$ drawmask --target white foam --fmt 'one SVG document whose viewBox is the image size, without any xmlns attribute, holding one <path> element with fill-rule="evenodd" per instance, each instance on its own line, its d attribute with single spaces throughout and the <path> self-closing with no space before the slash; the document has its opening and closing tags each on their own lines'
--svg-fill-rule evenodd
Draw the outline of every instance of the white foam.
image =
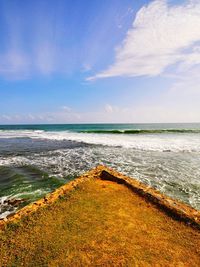
<svg viewBox="0 0 200 267">
<path fill-rule="evenodd" d="M 4 197 L 0 197 L 0 219 L 4 219 L 5 218 L 10 214 L 14 213 L 17 209 L 17 207 L 13 207 L 8 210 L 5 210 L 5 208 L 9 206 L 7 203 L 4 202 L 10 198 L 10 196 L 2 196 Z M 6 211 L 3 211 L 4 210 Z"/>
<path fill-rule="evenodd" d="M 27 164 L 30 162 L 27 159 L 27 158 L 20 156 L 12 156 L 10 157 L 0 157 L 0 166 L 4 166 L 5 164 L 5 166 L 13 164 L 18 165 L 20 166 L 23 161 L 23 164 Z"/>
<path fill-rule="evenodd" d="M 9 131 L 5 130 L 0 130 L 0 138 L 18 138 L 22 137 L 22 138 L 26 137 L 33 138 L 39 138 L 37 137 L 43 133 L 45 132 L 42 130 L 7 130 Z"/>
<path fill-rule="evenodd" d="M 5 201 L 10 197 L 8 196 L 2 196 L 4 197 L 0 197 L 0 205 L 3 205 Z"/>
<path fill-rule="evenodd" d="M 64 131 L 47 132 L 39 130 L 35 131 L 29 130 L 20 130 L 14 131 L 8 130 L 10 131 L 0 131 L 0 138 L 27 138 L 37 139 L 56 140 L 60 141 L 65 140 L 81 142 L 92 144 L 112 146 L 119 146 L 127 148 L 132 148 L 141 150 L 160 151 L 177 151 L 200 152 L 200 134 L 143 134 L 136 135 L 134 134 L 108 134 L 86 133 L 78 133 L 74 132 Z"/>
<path fill-rule="evenodd" d="M 20 193 L 16 194 L 13 195 L 14 198 L 20 198 L 25 195 L 28 196 L 33 196 L 37 195 L 41 196 L 39 195 L 45 194 L 49 192 L 49 190 L 46 190 L 38 189 L 34 191 L 24 191 Z"/>
<path fill-rule="evenodd" d="M 6 202 L 7 200 L 12 199 L 16 199 L 20 198 L 24 195 L 29 196 L 36 196 L 40 197 L 40 196 L 48 193 L 51 191 L 47 190 L 38 189 L 34 191 L 32 191 L 26 192 L 26 191 L 16 194 L 14 194 L 7 196 L 0 197 L 0 219 L 4 219 L 5 218 L 9 215 L 15 213 L 18 207 L 11 206 L 11 205 Z"/>
<path fill-rule="evenodd" d="M 13 213 L 14 213 L 15 210 L 11 211 L 13 212 L 7 211 L 6 211 L 0 214 L 0 219 L 4 219 L 9 215 Z"/>
<path fill-rule="evenodd" d="M 0 156 L 0 165 L 19 166 L 30 165 L 37 166 L 38 169 L 48 172 L 49 176 L 61 177 L 67 180 L 84 172 L 100 164 L 104 164 L 113 168 L 131 177 L 134 177 L 147 184 L 155 187 L 162 192 L 186 202 L 196 208 L 200 210 L 200 183 L 200 171 L 199 167 L 200 163 L 200 158 L 199 153 L 172 153 L 162 153 L 158 152 L 137 150 L 123 148 L 118 148 L 109 146 L 105 147 L 99 146 L 78 146 L 74 148 L 61 149 L 50 151 L 45 151 L 38 153 L 31 153 L 24 156 L 12 156 L 1 158 Z M 23 185 L 24 192 L 19 193 L 18 188 L 15 188 L 15 192 L 12 191 L 12 197 L 19 197 L 23 198 L 23 194 L 27 194 L 40 195 L 48 191 L 48 186 L 41 190 L 37 188 L 33 193 L 31 192 L 28 184 L 25 186 Z"/>
</svg>

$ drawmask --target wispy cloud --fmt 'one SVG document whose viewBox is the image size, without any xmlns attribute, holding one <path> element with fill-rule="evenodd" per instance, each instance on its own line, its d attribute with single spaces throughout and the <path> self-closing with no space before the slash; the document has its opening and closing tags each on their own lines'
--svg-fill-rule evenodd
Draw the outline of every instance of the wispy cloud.
<svg viewBox="0 0 200 267">
<path fill-rule="evenodd" d="M 1 75 L 6 78 L 15 79 L 22 79 L 26 78 L 29 74 L 30 62 L 28 57 L 27 56 L 27 55 L 20 51 L 10 49 L 9 51 L 6 51 L 6 53 L 0 55 L 0 75 Z"/>
<path fill-rule="evenodd" d="M 38 113 L 18 114 L 6 114 L 0 115 L 0 123 L 12 124 L 13 123 L 41 123 L 67 123 L 80 122 L 81 116 L 82 114 L 79 113 L 72 109 L 71 107 L 67 106 L 63 106 L 56 109 L 57 110 L 42 112 L 44 113 Z"/>
<path fill-rule="evenodd" d="M 126 37 L 121 46 L 116 49 L 116 55 L 115 62 L 107 69 L 87 79 L 88 80 L 94 80 L 99 78 L 103 78 L 119 76 L 156 76 L 164 72 L 169 67 L 177 63 L 177 70 L 181 71 L 181 68 L 190 68 L 195 65 L 200 64 L 200 47 L 198 42 L 200 42 L 200 2 L 195 0 L 189 0 L 185 3 L 181 5 L 170 5 L 167 0 L 155 0 L 148 5 L 141 8 L 136 15 L 132 28 L 127 33 Z"/>
<path fill-rule="evenodd" d="M 52 76 L 55 74 L 64 75 L 82 71 L 82 75 L 89 75 L 90 71 L 109 59 L 107 56 L 113 48 L 120 35 L 120 31 L 117 26 L 116 17 L 121 17 L 127 8 L 127 4 L 124 5 L 121 1 L 116 1 L 115 6 L 109 0 L 105 5 L 99 1 L 87 6 L 83 1 L 78 1 L 75 5 L 72 1 L 58 0 L 55 4 L 55 1 L 22 1 L 0 1 L 0 78 L 13 79 L 21 79 L 29 77 L 34 77 L 38 75 L 47 76 Z M 124 26 L 131 14 L 131 9 L 128 9 L 124 17 L 119 20 L 120 25 Z M 109 37 L 112 32 L 112 38 Z"/>
<path fill-rule="evenodd" d="M 160 122 L 164 123 L 171 122 L 200 122 L 200 108 L 199 104 L 200 94 L 200 79 L 198 79 L 199 83 L 198 85 L 191 79 L 186 78 L 176 83 L 167 91 L 158 96 L 154 96 L 154 98 L 149 100 L 145 100 L 132 106 L 123 104 L 119 105 L 111 103 L 104 105 L 99 109 L 95 109 L 86 111 L 78 111 L 66 106 L 62 106 L 54 110 L 41 113 L 15 114 L 6 114 L 0 115 L 0 123 L 6 124 L 41 123 L 115 123 L 122 123 L 120 122 L 129 123 L 151 123 Z M 187 89 L 191 87 L 191 91 Z"/>
<path fill-rule="evenodd" d="M 63 11 L 59 9 L 59 4 L 53 7 L 44 1 L 40 3 L 30 5 L 27 3 L 22 6 L 16 6 L 15 3 L 7 3 L 3 6 L 1 6 L 0 17 L 1 15 L 1 29 L 0 36 L 1 40 L 0 51 L 0 76 L 9 79 L 22 79 L 39 74 L 42 75 L 50 75 L 54 73 L 65 73 L 67 69 L 67 62 L 66 58 L 67 54 L 67 48 L 65 45 L 65 39 L 63 35 L 63 19 L 64 21 Z"/>
</svg>

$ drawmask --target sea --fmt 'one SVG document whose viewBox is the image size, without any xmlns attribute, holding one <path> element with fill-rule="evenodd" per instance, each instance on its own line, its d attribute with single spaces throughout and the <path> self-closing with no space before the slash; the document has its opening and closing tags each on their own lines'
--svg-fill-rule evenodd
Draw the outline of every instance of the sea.
<svg viewBox="0 0 200 267">
<path fill-rule="evenodd" d="M 162 192 L 167 195 L 186 203 L 196 209 L 200 211 L 200 123 L 174 124 L 56 124 L 52 125 L 48 124 L 32 125 L 0 125 L 0 219 L 4 218 L 13 213 L 23 206 L 40 198 L 64 184 L 74 179 L 86 171 L 100 164 L 111 167 L 124 174 L 134 178 Z"/>
</svg>

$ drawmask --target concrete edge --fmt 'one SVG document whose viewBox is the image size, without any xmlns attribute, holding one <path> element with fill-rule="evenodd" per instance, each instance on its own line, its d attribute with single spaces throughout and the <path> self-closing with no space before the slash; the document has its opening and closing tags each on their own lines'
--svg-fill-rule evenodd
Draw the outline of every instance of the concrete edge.
<svg viewBox="0 0 200 267">
<path fill-rule="evenodd" d="M 170 216 L 178 220 L 183 221 L 187 223 L 200 229 L 200 212 L 185 204 L 181 202 L 164 195 L 156 190 L 134 179 L 124 175 L 112 169 L 101 165 L 85 173 L 79 177 L 55 190 L 54 192 L 48 194 L 43 198 L 26 206 L 7 218 L 0 220 L 0 229 L 5 229 L 7 224 L 12 223 L 18 222 L 21 218 L 30 214 L 38 210 L 39 208 L 44 207 L 55 202 L 55 201 L 74 190 L 78 185 L 87 180 L 94 179 L 98 179 L 107 180 L 119 183 L 124 185 L 130 189 L 130 190 L 139 195 L 147 201 L 153 203 L 160 209 L 166 213 Z"/>
<path fill-rule="evenodd" d="M 98 166 L 101 170 L 100 177 L 103 180 L 108 180 L 122 184 L 129 188 L 129 189 L 143 198 L 148 202 L 150 202 L 157 206 L 161 210 L 168 214 L 170 216 L 177 220 L 186 222 L 186 223 L 196 227 L 200 230 L 200 211 L 199 211 L 184 203 L 180 201 L 174 199 L 163 194 L 149 186 L 146 185 L 139 181 L 132 178 L 126 176 L 116 171 L 106 167 Z"/>
</svg>

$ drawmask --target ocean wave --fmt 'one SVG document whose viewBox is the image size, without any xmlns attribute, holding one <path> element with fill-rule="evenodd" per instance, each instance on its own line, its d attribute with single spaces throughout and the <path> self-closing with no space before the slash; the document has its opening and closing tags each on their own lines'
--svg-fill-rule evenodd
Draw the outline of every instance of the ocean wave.
<svg viewBox="0 0 200 267">
<path fill-rule="evenodd" d="M 35 134 L 40 134 L 46 132 L 43 130 L 12 130 L 0 129 L 0 136 L 13 136 L 17 135 L 16 136 L 32 134 L 37 133 Z"/>
<path fill-rule="evenodd" d="M 200 129 L 138 129 L 122 130 L 115 129 L 111 130 L 84 130 L 80 132 L 85 133 L 90 133 L 107 134 L 153 134 L 170 133 L 200 133 Z"/>
<path fill-rule="evenodd" d="M 21 183 L 14 187 L 12 187 L 12 191 L 5 192 L 5 196 L 12 193 L 12 197 L 19 198 L 25 198 L 31 199 L 55 188 L 54 186 L 49 190 L 49 185 L 54 181 L 49 181 L 51 177 L 55 177 L 57 181 L 64 183 L 78 176 L 84 172 L 100 164 L 109 166 L 125 174 L 135 178 L 171 196 L 182 200 L 194 207 L 200 209 L 200 186 L 199 182 L 200 172 L 199 166 L 200 162 L 199 154 L 189 153 L 162 153 L 155 151 L 136 151 L 132 149 L 126 149 L 122 147 L 83 146 L 72 149 L 57 150 L 27 155 L 23 157 L 14 155 L 0 159 L 0 165 L 7 166 L 7 172 L 11 169 L 16 170 L 20 169 L 20 173 L 24 172 L 27 178 L 24 184 Z M 42 173 L 48 171 L 48 178 L 36 180 L 34 176 L 27 175 L 27 166 L 36 166 Z M 17 179 L 13 176 L 13 183 Z M 36 185 L 37 182 L 37 186 L 33 186 L 29 187 L 30 184 Z"/>
<path fill-rule="evenodd" d="M 171 152 L 169 151 L 178 152 L 200 152 L 200 141 L 199 134 L 194 134 L 190 132 L 184 134 L 180 134 L 176 132 L 168 132 L 164 130 L 165 134 L 157 132 L 157 134 L 147 134 L 147 132 L 144 134 L 113 134 L 107 131 L 103 134 L 88 132 L 53 131 L 46 131 L 24 130 L 10 131 L 6 131 L 0 132 L 0 139 L 17 138 L 25 138 L 56 141 L 70 141 L 88 144 L 119 147 L 130 148 L 147 151 L 158 151 Z M 147 131 L 146 129 L 141 131 Z"/>
</svg>

